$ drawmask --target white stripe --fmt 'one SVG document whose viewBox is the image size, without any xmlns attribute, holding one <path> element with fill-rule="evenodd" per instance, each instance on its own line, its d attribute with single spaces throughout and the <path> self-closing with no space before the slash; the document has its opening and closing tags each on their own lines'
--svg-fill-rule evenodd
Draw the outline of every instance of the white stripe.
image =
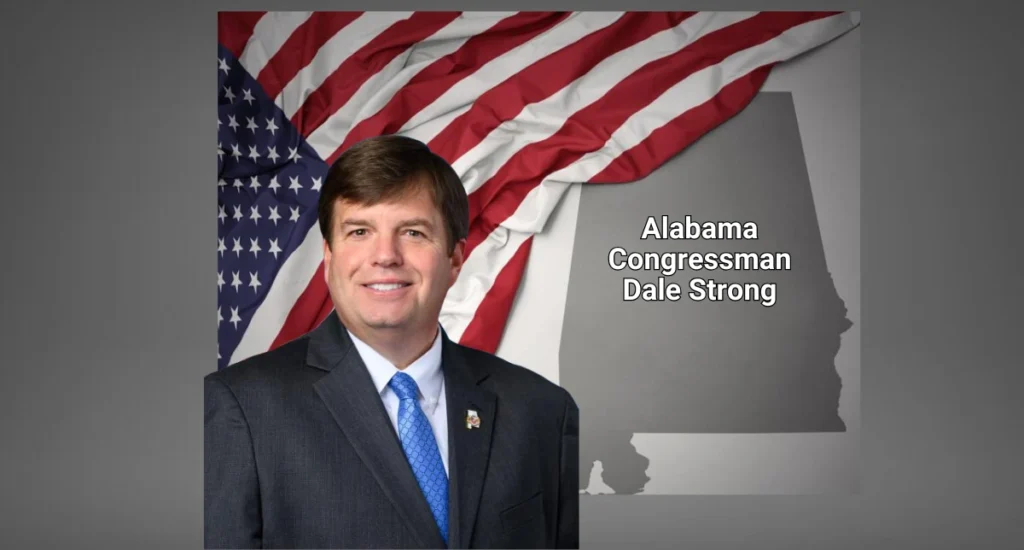
<svg viewBox="0 0 1024 550">
<path fill-rule="evenodd" d="M 544 140 L 558 132 L 567 118 L 601 98 L 611 89 L 639 69 L 651 62 L 676 53 L 707 35 L 756 15 L 756 13 L 730 13 L 702 13 L 686 19 L 677 26 L 658 33 L 601 61 L 592 69 L 555 94 L 539 102 L 528 105 L 515 117 L 500 124 L 473 148 L 453 163 L 453 167 L 462 177 L 468 192 L 475 191 L 487 181 L 507 162 L 528 145 Z"/>
<path fill-rule="evenodd" d="M 465 330 L 473 319 L 479 305 L 491 288 L 496 278 L 531 234 L 521 232 L 513 232 L 499 226 L 482 242 L 477 246 L 466 260 L 462 270 L 455 284 L 450 288 L 442 307 L 439 319 L 450 339 L 455 342 L 459 342 Z"/>
<path fill-rule="evenodd" d="M 343 28 L 325 43 L 310 62 L 282 89 L 275 102 L 289 119 L 301 108 L 307 97 L 317 90 L 330 75 L 348 58 L 393 24 L 409 17 L 412 12 L 369 12 L 361 15 L 351 23 Z"/>
<path fill-rule="evenodd" d="M 413 77 L 437 60 L 458 50 L 472 37 L 482 33 L 495 25 L 509 15 L 486 12 L 482 14 L 464 14 L 416 45 L 399 57 L 405 64 L 393 62 L 373 78 L 373 86 L 364 85 L 350 101 L 311 133 L 307 141 L 322 159 L 328 158 L 344 142 L 352 128 L 364 120 L 380 112 Z M 379 78 L 382 73 L 387 78 Z"/>
<path fill-rule="evenodd" d="M 613 23 L 622 16 L 622 12 L 607 13 L 586 12 L 572 14 L 560 23 L 529 41 L 490 61 L 469 77 L 456 84 L 430 105 L 419 112 L 403 125 L 399 133 L 427 143 L 459 116 L 467 110 L 480 95 L 539 60 Z"/>
<path fill-rule="evenodd" d="M 269 12 L 259 19 L 247 44 L 239 59 L 240 65 L 254 78 L 258 78 L 261 71 L 291 35 L 311 16 L 312 12 Z"/>
<path fill-rule="evenodd" d="M 305 290 L 323 259 L 322 244 L 318 223 L 315 223 L 299 246 L 286 260 L 275 278 L 264 300 L 254 314 L 238 345 L 232 354 L 229 365 L 268 350 L 270 346 L 277 337 L 295 303 Z"/>
<path fill-rule="evenodd" d="M 774 39 L 730 56 L 717 65 L 701 70 L 669 89 L 651 104 L 632 116 L 610 137 L 602 148 L 583 156 L 574 163 L 547 176 L 540 185 L 530 191 L 510 218 L 502 223 L 472 253 L 465 263 L 474 270 L 470 277 L 466 277 L 467 268 L 450 290 L 442 310 L 443 325 L 451 338 L 457 342 L 501 271 L 525 239 L 542 230 L 551 213 L 572 182 L 585 182 L 603 170 L 622 153 L 643 141 L 656 129 L 689 110 L 705 103 L 731 82 L 766 64 L 784 61 L 836 38 L 857 25 L 856 19 L 843 14 L 793 27 Z"/>
</svg>

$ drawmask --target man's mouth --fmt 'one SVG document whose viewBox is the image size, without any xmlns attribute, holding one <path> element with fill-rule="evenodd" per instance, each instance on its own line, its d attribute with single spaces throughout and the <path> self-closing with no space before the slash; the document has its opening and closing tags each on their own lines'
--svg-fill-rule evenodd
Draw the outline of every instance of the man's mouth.
<svg viewBox="0 0 1024 550">
<path fill-rule="evenodd" d="M 397 283 L 374 283 L 362 285 L 373 290 L 381 292 L 386 292 L 391 291 L 410 286 L 410 283 L 395 282 Z"/>
</svg>

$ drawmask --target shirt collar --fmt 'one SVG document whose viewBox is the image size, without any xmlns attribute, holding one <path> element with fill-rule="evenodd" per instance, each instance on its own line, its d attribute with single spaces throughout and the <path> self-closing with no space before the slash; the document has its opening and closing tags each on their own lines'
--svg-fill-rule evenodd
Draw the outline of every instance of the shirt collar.
<svg viewBox="0 0 1024 550">
<path fill-rule="evenodd" d="M 439 398 L 443 381 L 443 375 L 441 369 L 441 329 L 439 328 L 436 336 L 430 348 L 403 371 L 414 379 L 422 396 L 429 402 L 436 402 Z M 383 394 L 389 381 L 399 370 L 379 353 L 367 344 L 348 331 L 350 337 L 369 372 L 379 394 Z"/>
</svg>

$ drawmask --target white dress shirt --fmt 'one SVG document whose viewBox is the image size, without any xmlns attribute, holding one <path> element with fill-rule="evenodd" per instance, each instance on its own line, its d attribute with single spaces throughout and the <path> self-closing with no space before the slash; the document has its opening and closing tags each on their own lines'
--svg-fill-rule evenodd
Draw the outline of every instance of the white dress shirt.
<svg viewBox="0 0 1024 550">
<path fill-rule="evenodd" d="M 448 473 L 448 433 L 444 379 L 441 367 L 441 335 L 440 327 L 431 348 L 402 371 L 412 377 L 419 390 L 418 401 L 432 428 L 446 473 Z M 379 353 L 349 331 L 349 335 L 368 370 L 397 433 L 398 423 L 399 398 L 387 384 L 399 370 Z"/>
</svg>

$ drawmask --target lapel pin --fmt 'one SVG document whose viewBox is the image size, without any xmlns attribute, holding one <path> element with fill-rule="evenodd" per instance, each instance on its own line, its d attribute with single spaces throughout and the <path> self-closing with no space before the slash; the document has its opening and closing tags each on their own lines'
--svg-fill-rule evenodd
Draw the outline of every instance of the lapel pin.
<svg viewBox="0 0 1024 550">
<path fill-rule="evenodd" d="M 481 422 L 479 417 L 477 411 L 473 410 L 467 410 L 466 425 L 467 429 L 479 428 Z"/>
</svg>

